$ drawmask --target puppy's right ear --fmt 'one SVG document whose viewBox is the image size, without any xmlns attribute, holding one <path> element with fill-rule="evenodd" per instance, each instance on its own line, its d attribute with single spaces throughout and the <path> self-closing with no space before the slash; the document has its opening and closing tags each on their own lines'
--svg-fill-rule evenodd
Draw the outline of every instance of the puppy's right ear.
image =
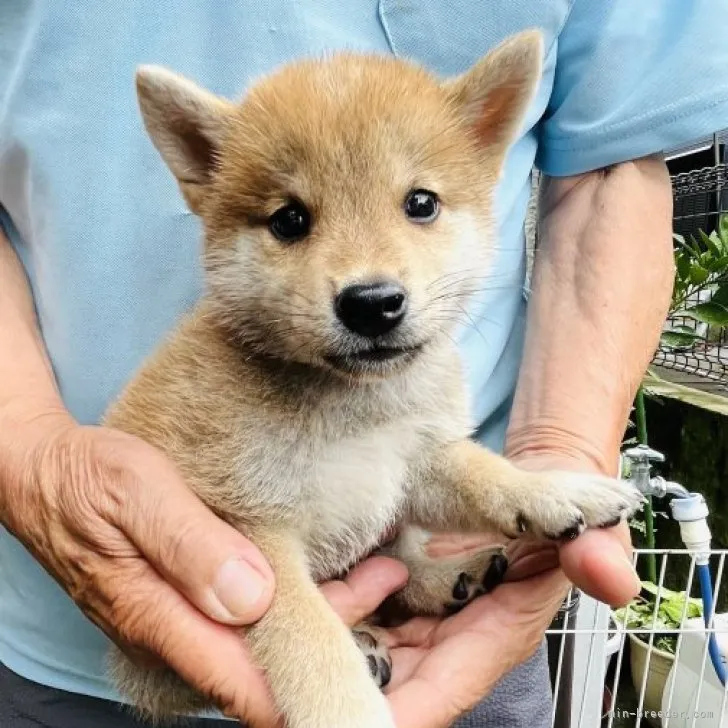
<svg viewBox="0 0 728 728">
<path fill-rule="evenodd" d="M 136 72 L 136 83 L 138 100 L 145 126 L 155 146 L 170 169 L 177 179 L 186 201 L 192 211 L 198 213 L 207 192 L 234 107 L 231 103 L 204 90 L 188 80 L 161 67 L 153 66 L 142 66 Z"/>
</svg>

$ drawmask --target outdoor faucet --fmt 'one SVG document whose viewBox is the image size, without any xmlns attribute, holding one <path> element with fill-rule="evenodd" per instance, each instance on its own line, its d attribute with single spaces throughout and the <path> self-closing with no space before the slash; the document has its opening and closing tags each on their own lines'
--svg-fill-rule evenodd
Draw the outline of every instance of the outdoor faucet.
<svg viewBox="0 0 728 728">
<path fill-rule="evenodd" d="M 667 481 L 661 476 L 651 477 L 652 462 L 665 462 L 665 455 L 645 445 L 640 444 L 627 450 L 623 454 L 630 462 L 630 475 L 627 481 L 634 485 L 644 496 L 651 496 L 661 498 L 670 495 L 681 497 L 686 497 L 690 494 L 684 487 L 677 483 Z"/>
</svg>

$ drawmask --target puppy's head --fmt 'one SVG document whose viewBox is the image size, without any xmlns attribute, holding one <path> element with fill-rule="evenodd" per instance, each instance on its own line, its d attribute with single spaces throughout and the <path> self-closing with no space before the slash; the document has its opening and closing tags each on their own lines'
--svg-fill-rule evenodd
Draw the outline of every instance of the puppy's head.
<svg viewBox="0 0 728 728">
<path fill-rule="evenodd" d="M 205 229 L 205 266 L 212 310 L 233 335 L 260 354 L 330 368 L 347 376 L 386 375 L 396 371 L 449 334 L 463 316 L 467 298 L 479 288 L 492 249 L 491 198 L 507 150 L 516 133 L 539 78 L 542 51 L 539 33 L 527 32 L 506 41 L 461 77 L 440 81 L 418 66 L 390 58 L 347 54 L 289 65 L 254 86 L 239 105 L 220 99 L 162 68 L 144 67 L 138 71 L 137 86 L 144 122 L 153 142 L 176 177 L 191 209 L 201 216 Z"/>
</svg>

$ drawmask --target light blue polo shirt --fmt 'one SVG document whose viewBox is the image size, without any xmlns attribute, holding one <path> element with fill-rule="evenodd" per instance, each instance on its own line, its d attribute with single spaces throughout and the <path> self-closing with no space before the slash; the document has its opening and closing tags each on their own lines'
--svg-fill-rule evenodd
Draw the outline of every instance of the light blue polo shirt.
<svg viewBox="0 0 728 728">
<path fill-rule="evenodd" d="M 82 423 L 94 423 L 143 359 L 200 293 L 199 223 L 185 208 L 173 180 L 143 132 L 134 96 L 133 73 L 139 63 L 164 64 L 221 94 L 237 97 L 254 78 L 287 60 L 334 49 L 356 49 L 412 57 L 444 75 L 462 71 L 506 35 L 530 27 L 542 28 L 547 40 L 543 79 L 498 191 L 499 241 L 494 280 L 470 311 L 478 326 L 462 332 L 462 345 L 474 406 L 488 444 L 500 447 L 520 360 L 525 310 L 523 225 L 533 164 L 552 176 L 574 174 L 683 144 L 728 125 L 728 0 L 269 0 L 134 0 L 105 3 L 89 0 L 2 0 L 0 7 L 0 220 L 28 271 L 44 338 L 67 406 Z M 102 674 L 107 641 L 12 537 L 0 529 L 0 661 L 20 675 L 46 685 L 104 698 L 116 697 Z"/>
</svg>

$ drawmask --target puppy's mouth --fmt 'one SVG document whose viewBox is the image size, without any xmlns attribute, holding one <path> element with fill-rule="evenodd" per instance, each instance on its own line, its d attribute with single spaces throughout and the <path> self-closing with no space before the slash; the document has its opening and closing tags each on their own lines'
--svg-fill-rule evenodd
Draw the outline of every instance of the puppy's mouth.
<svg viewBox="0 0 728 728">
<path fill-rule="evenodd" d="M 424 342 L 411 346 L 394 347 L 390 346 L 372 346 L 352 352 L 329 354 L 324 357 L 325 361 L 332 367 L 341 371 L 350 373 L 363 372 L 382 372 L 394 365 L 408 362 L 415 358 L 424 348 Z"/>
</svg>

